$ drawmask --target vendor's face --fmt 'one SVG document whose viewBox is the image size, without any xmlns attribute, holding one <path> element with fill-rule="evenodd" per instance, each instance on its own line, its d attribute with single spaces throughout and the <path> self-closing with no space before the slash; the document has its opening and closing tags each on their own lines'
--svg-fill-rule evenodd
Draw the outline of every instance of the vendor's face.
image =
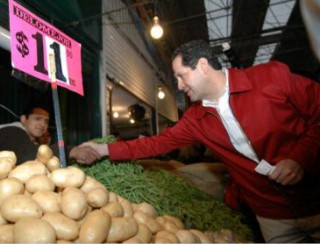
<svg viewBox="0 0 320 244">
<path fill-rule="evenodd" d="M 28 118 L 24 115 L 21 116 L 21 122 L 24 126 L 26 129 L 29 135 L 31 140 L 33 141 L 37 138 L 41 137 L 47 131 L 49 122 L 49 113 L 45 110 L 41 108 L 34 108 L 32 112 L 28 117 Z"/>
<path fill-rule="evenodd" d="M 203 76 L 198 66 L 194 69 L 191 68 L 182 64 L 182 60 L 181 56 L 178 56 L 173 60 L 172 65 L 173 71 L 176 78 L 178 82 L 178 89 L 184 91 L 191 101 L 195 101 L 202 100 L 204 97 L 204 87 Z"/>
</svg>

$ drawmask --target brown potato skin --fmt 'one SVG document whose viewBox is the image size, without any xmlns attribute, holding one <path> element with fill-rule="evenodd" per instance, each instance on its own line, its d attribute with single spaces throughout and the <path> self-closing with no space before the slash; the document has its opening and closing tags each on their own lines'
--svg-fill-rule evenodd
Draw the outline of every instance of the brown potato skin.
<svg viewBox="0 0 320 244">
<path fill-rule="evenodd" d="M 61 164 L 59 158 L 55 157 L 57 156 L 52 156 L 52 158 L 51 158 L 47 161 L 46 165 L 49 171 L 52 172 L 55 170 L 60 168 L 61 166 Z"/>
<path fill-rule="evenodd" d="M 73 220 L 60 213 L 47 213 L 41 218 L 51 224 L 51 226 L 55 229 L 57 236 L 58 239 L 63 240 L 72 241 L 78 238 L 79 232 L 79 227 L 76 221 Z"/>
<path fill-rule="evenodd" d="M 12 169 L 13 165 L 12 167 L 12 159 L 10 158 L 0 158 L 0 180 L 3 179 L 7 178 L 7 177 Z"/>
<path fill-rule="evenodd" d="M 155 208 L 150 204 L 145 202 L 141 202 L 143 203 L 136 204 L 136 206 L 134 210 L 137 211 L 141 211 L 146 213 L 153 217 L 156 217 L 157 216 L 157 212 Z"/>
<path fill-rule="evenodd" d="M 122 205 L 118 202 L 111 202 L 107 203 L 105 206 L 104 205 L 101 209 L 107 212 L 108 212 L 111 217 L 123 217 L 124 213 Z"/>
<path fill-rule="evenodd" d="M 91 189 L 90 191 L 86 193 L 86 199 L 89 205 L 93 208 L 100 208 L 107 204 L 109 200 L 109 196 L 108 191 L 104 188 L 99 187 L 97 188 Z"/>
<path fill-rule="evenodd" d="M 33 161 L 31 160 L 32 161 L 27 161 L 22 164 L 18 165 L 10 171 L 8 177 L 13 177 L 18 179 L 24 183 L 25 183 L 34 175 L 39 174 L 46 175 L 48 171 L 45 165 L 42 163 L 38 161 L 34 160 Z"/>
<path fill-rule="evenodd" d="M 162 231 L 157 232 L 155 236 L 155 240 L 154 243 L 179 243 L 179 240 L 175 234 L 169 231 L 164 230 L 160 230 Z"/>
<path fill-rule="evenodd" d="M 193 234 L 188 230 L 177 230 L 179 231 L 175 232 L 176 235 L 179 240 L 180 243 L 195 243 L 199 242 L 199 239 Z"/>
<path fill-rule="evenodd" d="M 40 206 L 43 212 L 43 213 L 56 212 L 61 212 L 60 201 L 60 199 L 61 197 L 59 193 L 51 191 L 39 191 L 37 192 L 36 192 L 31 196 Z"/>
<path fill-rule="evenodd" d="M 53 156 L 53 153 L 51 149 L 48 145 L 44 144 L 43 144 L 39 146 L 36 158 L 37 160 L 45 164 L 46 164 L 49 159 Z"/>
<path fill-rule="evenodd" d="M 56 241 L 56 233 L 53 227 L 46 221 L 38 218 L 31 217 L 27 217 L 20 220 L 14 224 L 13 231 L 14 239 L 14 243 L 55 243 Z"/>
<path fill-rule="evenodd" d="M 38 191 L 54 191 L 55 187 L 55 185 L 51 179 L 46 175 L 33 175 L 25 184 L 25 189 L 30 193 L 34 193 Z"/>
<path fill-rule="evenodd" d="M 95 210 L 88 214 L 88 215 L 81 226 L 79 234 L 79 242 L 82 243 L 101 243 L 105 241 L 108 235 L 110 229 L 111 223 L 111 219 L 110 215 L 106 212 L 102 210 Z"/>
<path fill-rule="evenodd" d="M 152 233 L 148 227 L 144 224 L 139 223 L 138 226 L 138 233 L 133 237 L 130 239 L 136 238 L 137 240 L 141 240 L 141 243 L 150 243 L 152 239 Z M 129 240 L 131 239 L 127 240 L 130 242 Z"/>
<path fill-rule="evenodd" d="M 3 224 L 5 225 L 0 225 L 0 243 L 13 243 L 14 239 L 13 232 L 13 226 L 15 225 L 11 224 Z"/>
<path fill-rule="evenodd" d="M 87 212 L 88 205 L 85 197 L 85 193 L 75 187 L 68 187 L 64 189 L 64 190 L 61 197 L 61 204 L 60 204 L 63 215 L 64 214 L 68 217 L 72 219 L 77 220 L 81 219 Z"/>
<path fill-rule="evenodd" d="M 71 186 L 73 187 L 80 188 L 84 183 L 86 179 L 85 173 L 80 169 L 74 166 L 69 166 L 65 168 L 60 168 L 55 170 L 51 173 L 50 177 L 57 187 L 66 188 Z"/>
<path fill-rule="evenodd" d="M 138 233 L 138 224 L 134 218 L 132 217 L 115 217 L 111 219 L 113 220 L 112 221 L 109 233 L 107 238 L 107 242 L 112 242 L 110 243 L 118 242 L 122 242 L 132 237 Z"/>
<path fill-rule="evenodd" d="M 20 194 L 16 194 L 18 195 L 13 195 L 9 197 L 4 200 L 1 206 L 1 213 L 2 217 L 8 221 L 12 222 L 16 222 L 21 219 L 28 217 L 30 217 L 41 218 L 42 214 L 43 213 L 41 208 L 38 203 L 29 196 Z"/>
<path fill-rule="evenodd" d="M 84 184 L 82 185 L 80 189 L 84 192 L 86 193 L 95 188 L 100 188 L 98 187 L 105 188 L 107 190 L 105 186 L 94 178 L 90 176 L 86 176 Z"/>
<path fill-rule="evenodd" d="M 25 188 L 23 183 L 19 180 L 15 178 L 7 178 L 0 181 L 0 206 L 3 201 L 3 200 L 12 195 L 18 194 L 22 194 L 23 193 Z"/>
<path fill-rule="evenodd" d="M 140 211 L 136 211 L 133 216 L 138 223 L 141 223 L 146 225 L 154 235 L 156 233 L 162 228 L 161 226 L 156 220 L 155 218 L 145 213 Z"/>
</svg>

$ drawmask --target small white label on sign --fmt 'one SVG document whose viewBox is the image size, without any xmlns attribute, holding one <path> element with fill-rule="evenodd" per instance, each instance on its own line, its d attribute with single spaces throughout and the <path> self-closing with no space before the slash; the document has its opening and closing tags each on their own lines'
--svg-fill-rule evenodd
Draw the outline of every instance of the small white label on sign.
<svg viewBox="0 0 320 244">
<path fill-rule="evenodd" d="M 268 162 L 263 159 L 262 159 L 258 165 L 256 166 L 255 171 L 263 175 L 270 175 L 273 171 L 275 168 L 275 166 L 270 165 Z"/>
</svg>

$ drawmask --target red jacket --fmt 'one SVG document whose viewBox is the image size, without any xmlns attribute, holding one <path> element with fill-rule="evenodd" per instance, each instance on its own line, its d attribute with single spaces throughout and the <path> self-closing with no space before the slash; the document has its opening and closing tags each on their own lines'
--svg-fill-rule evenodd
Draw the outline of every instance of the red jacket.
<svg viewBox="0 0 320 244">
<path fill-rule="evenodd" d="M 274 219 L 304 217 L 320 213 L 320 149 L 320 85 L 310 79 L 291 73 L 286 65 L 278 62 L 271 62 L 242 70 L 229 69 L 230 105 L 233 112 L 256 152 L 260 160 L 264 159 L 273 165 L 283 159 L 288 158 L 295 160 L 305 169 L 305 177 L 301 183 L 291 186 L 282 186 L 271 181 L 266 177 L 255 172 L 256 163 L 237 152 L 233 147 L 217 112 L 214 108 L 204 107 L 198 102 L 193 104 L 175 126 L 166 130 L 158 136 L 116 143 L 109 145 L 110 159 L 117 160 L 143 158 L 165 153 L 177 148 L 186 146 L 198 141 L 215 152 L 227 167 L 230 175 L 237 187 L 238 196 L 241 201 L 248 204 L 255 213 L 260 216 Z"/>
</svg>

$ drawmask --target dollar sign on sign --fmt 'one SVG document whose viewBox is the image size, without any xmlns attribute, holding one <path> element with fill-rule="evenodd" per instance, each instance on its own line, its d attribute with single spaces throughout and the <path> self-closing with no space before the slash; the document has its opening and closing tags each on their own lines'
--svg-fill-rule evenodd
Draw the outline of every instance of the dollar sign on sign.
<svg viewBox="0 0 320 244">
<path fill-rule="evenodd" d="M 16 38 L 19 43 L 19 44 L 16 45 L 18 51 L 21 53 L 22 57 L 24 57 L 29 54 L 29 50 L 27 44 L 26 46 L 26 42 L 28 42 L 28 39 L 25 34 L 21 31 L 16 33 Z"/>
</svg>

